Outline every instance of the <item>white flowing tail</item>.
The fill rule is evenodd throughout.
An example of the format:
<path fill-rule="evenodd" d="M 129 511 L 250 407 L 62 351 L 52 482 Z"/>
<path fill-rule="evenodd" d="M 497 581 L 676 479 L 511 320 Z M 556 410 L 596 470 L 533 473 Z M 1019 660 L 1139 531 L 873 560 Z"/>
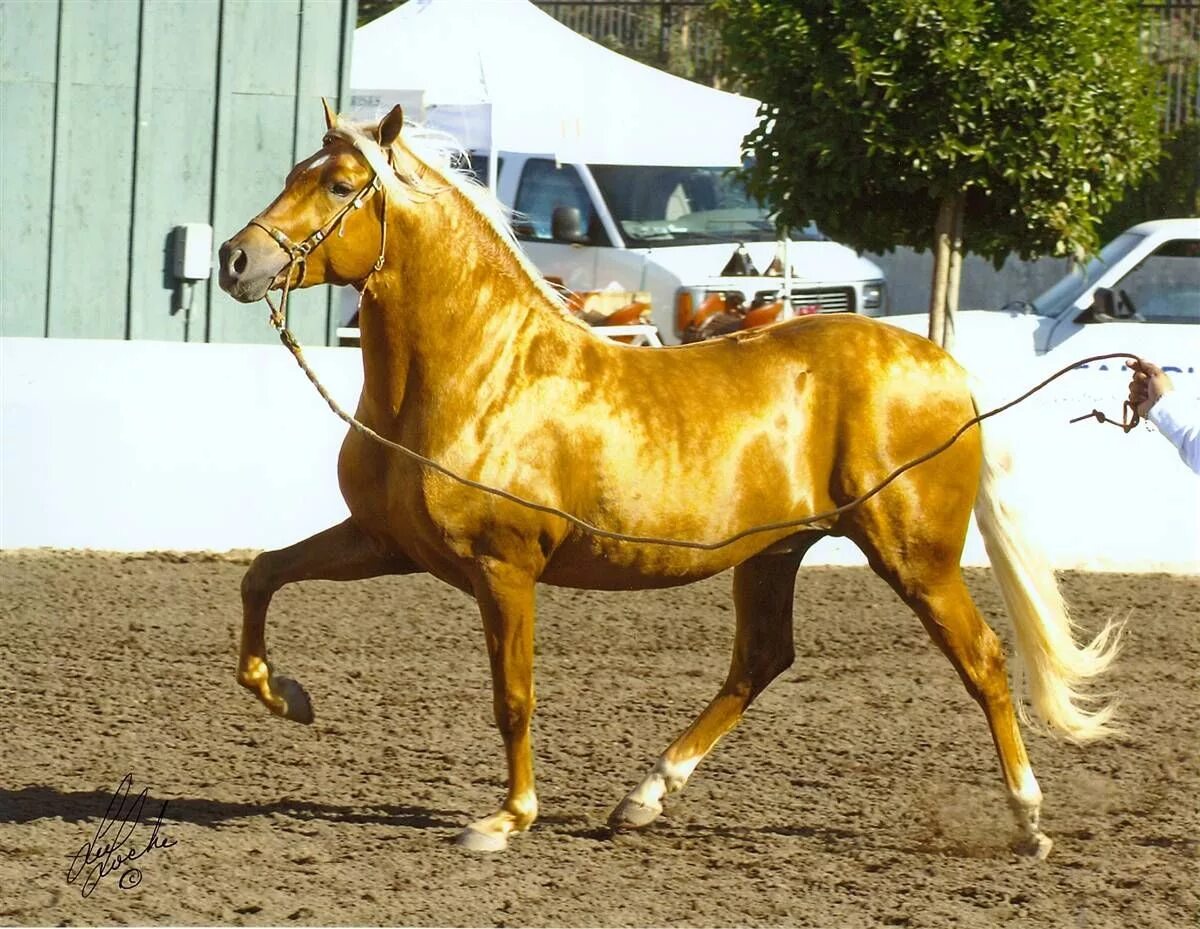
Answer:
<path fill-rule="evenodd" d="M 1113 704 L 1083 693 L 1084 684 L 1103 673 L 1115 659 L 1120 644 L 1121 624 L 1110 621 L 1085 647 L 1076 643 L 1074 627 L 1048 559 L 1023 536 L 1019 514 L 1003 502 L 1000 491 L 1010 472 L 996 448 L 984 438 L 983 464 L 974 512 L 990 561 L 1014 628 L 1018 661 L 1025 674 L 1014 674 L 1017 706 L 1022 719 L 1029 721 L 1021 691 L 1026 687 L 1031 705 L 1042 721 L 1071 740 L 1081 743 L 1112 734 Z"/>

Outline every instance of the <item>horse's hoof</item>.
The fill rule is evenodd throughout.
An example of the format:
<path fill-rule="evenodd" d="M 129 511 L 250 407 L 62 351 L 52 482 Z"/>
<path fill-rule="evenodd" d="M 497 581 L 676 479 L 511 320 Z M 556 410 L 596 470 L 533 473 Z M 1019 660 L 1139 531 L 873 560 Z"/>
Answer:
<path fill-rule="evenodd" d="M 621 831 L 641 829 L 647 827 L 659 817 L 663 811 L 661 804 L 646 805 L 627 796 L 611 814 L 608 820 L 609 827 L 614 831 Z"/>
<path fill-rule="evenodd" d="M 1023 837 L 1014 844 L 1014 851 L 1019 855 L 1041 861 L 1046 859 L 1052 848 L 1053 842 L 1046 834 L 1039 833 Z"/>
<path fill-rule="evenodd" d="M 271 688 L 283 702 L 284 706 L 280 715 L 287 719 L 304 724 L 311 724 L 314 720 L 314 713 L 310 699 L 302 686 L 295 680 L 285 677 L 276 677 L 271 680 Z"/>
<path fill-rule="evenodd" d="M 481 831 L 472 827 L 467 827 L 455 838 L 455 844 L 459 847 L 471 852 L 486 853 L 500 852 L 507 848 L 507 837 L 502 834 Z"/>

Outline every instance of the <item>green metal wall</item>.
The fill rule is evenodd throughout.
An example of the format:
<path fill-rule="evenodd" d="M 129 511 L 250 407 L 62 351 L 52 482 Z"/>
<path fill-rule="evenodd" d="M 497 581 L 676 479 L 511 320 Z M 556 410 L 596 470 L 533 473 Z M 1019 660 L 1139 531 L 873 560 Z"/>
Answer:
<path fill-rule="evenodd" d="M 167 275 L 167 240 L 174 225 L 207 221 L 214 229 L 214 249 L 276 196 L 291 165 L 319 147 L 324 124 L 319 97 L 346 100 L 355 0 L 0 0 L 0 209 L 5 234 L 0 238 L 0 335 L 243 342 L 272 340 L 263 307 L 239 305 L 221 292 L 214 277 L 197 285 L 190 314 L 176 309 L 175 282 Z M 331 288 L 319 288 L 294 296 L 290 321 L 303 342 L 326 345 L 336 325 L 336 298 Z"/>

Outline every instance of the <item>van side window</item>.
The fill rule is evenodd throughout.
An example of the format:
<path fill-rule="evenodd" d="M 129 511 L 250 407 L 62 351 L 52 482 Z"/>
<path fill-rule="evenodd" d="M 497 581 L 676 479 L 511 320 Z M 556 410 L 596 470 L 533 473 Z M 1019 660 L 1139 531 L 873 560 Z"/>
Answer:
<path fill-rule="evenodd" d="M 1175 240 L 1165 244 L 1113 286 L 1122 316 L 1147 323 L 1200 324 L 1200 240 Z"/>
<path fill-rule="evenodd" d="M 573 165 L 557 165 L 550 159 L 529 159 L 523 168 L 514 204 L 515 215 L 513 225 L 519 238 L 537 241 L 552 241 L 552 214 L 557 207 L 570 207 L 579 209 L 583 228 L 587 232 L 590 243 L 594 245 L 608 245 L 609 243 L 578 172 Z"/>

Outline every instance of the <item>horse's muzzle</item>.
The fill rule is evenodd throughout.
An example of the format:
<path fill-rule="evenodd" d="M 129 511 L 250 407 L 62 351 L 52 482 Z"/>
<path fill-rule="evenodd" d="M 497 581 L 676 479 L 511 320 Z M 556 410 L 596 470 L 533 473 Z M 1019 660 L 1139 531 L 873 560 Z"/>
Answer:
<path fill-rule="evenodd" d="M 248 226 L 221 245 L 219 252 L 219 279 L 221 288 L 236 300 L 245 303 L 253 303 L 262 299 L 288 262 L 288 257 L 278 244 L 255 226 Z"/>

